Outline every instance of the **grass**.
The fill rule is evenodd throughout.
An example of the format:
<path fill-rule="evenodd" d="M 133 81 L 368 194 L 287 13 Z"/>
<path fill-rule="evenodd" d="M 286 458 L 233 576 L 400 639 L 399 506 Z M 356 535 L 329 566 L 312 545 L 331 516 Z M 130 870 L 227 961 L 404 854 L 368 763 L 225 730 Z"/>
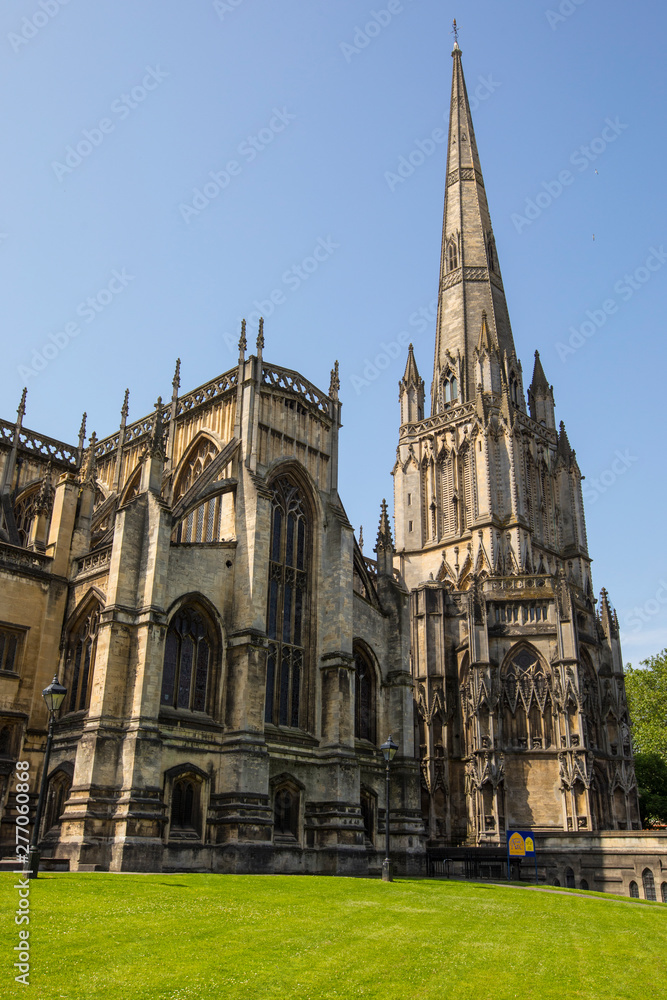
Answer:
<path fill-rule="evenodd" d="M 2 978 L 0 993 L 5 998 L 24 996 L 48 1000 L 208 1000 L 213 997 L 240 1000 L 337 1000 L 362 997 L 368 1000 L 517 1000 L 619 1000 L 667 996 L 667 906 L 639 906 L 626 900 L 534 892 L 500 885 L 402 879 L 390 884 L 364 879 L 268 876 L 85 874 L 46 874 L 30 884 L 30 990 L 13 982 L 18 927 L 11 920 L 18 903 L 17 876 L 0 876 Z"/>

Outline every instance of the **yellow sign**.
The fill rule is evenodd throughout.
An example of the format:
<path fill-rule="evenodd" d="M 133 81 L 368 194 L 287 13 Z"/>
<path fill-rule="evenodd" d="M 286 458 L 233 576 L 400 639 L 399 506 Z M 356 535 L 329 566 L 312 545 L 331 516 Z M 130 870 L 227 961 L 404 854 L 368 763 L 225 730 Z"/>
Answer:
<path fill-rule="evenodd" d="M 524 839 L 521 834 L 514 832 L 509 839 L 509 855 L 515 857 L 525 857 L 526 853 L 526 844 L 524 843 Z M 531 850 L 533 849 L 531 841 Z"/>
<path fill-rule="evenodd" d="M 533 853 L 535 849 L 533 839 L 530 837 L 525 837 L 525 853 Z"/>

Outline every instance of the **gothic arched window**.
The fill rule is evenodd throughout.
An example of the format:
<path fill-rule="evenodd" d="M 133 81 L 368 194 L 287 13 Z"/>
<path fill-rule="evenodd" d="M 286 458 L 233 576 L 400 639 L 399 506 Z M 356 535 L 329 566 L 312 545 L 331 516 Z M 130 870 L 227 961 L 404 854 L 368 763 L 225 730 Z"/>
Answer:
<path fill-rule="evenodd" d="M 72 776 L 61 767 L 51 777 L 49 781 L 44 821 L 42 829 L 44 835 L 58 823 L 63 812 L 65 804 L 72 786 Z"/>
<path fill-rule="evenodd" d="M 276 789 L 274 796 L 274 838 L 298 840 L 299 820 L 299 793 L 290 785 L 284 785 Z"/>
<path fill-rule="evenodd" d="M 369 791 L 362 788 L 360 798 L 360 803 L 365 840 L 372 844 L 375 838 L 375 821 L 376 803 L 375 796 Z"/>
<path fill-rule="evenodd" d="M 565 875 L 566 885 L 567 888 L 575 888 L 575 878 L 573 869 L 571 867 L 567 867 L 565 871 Z"/>
<path fill-rule="evenodd" d="M 629 894 L 631 898 L 639 898 L 639 890 L 636 881 L 632 880 L 629 885 Z"/>
<path fill-rule="evenodd" d="M 495 253 L 493 237 L 489 237 L 487 243 L 487 254 L 488 264 L 490 271 L 495 272 Z"/>
<path fill-rule="evenodd" d="M 661 886 L 661 895 L 662 901 L 663 903 L 667 903 L 667 882 L 663 882 Z"/>
<path fill-rule="evenodd" d="M 201 778 L 191 773 L 182 774 L 173 781 L 171 800 L 170 824 L 169 833 L 170 837 L 187 837 L 200 836 L 202 828 L 201 815 L 201 792 L 203 783 Z"/>
<path fill-rule="evenodd" d="M 196 608 L 189 606 L 180 609 L 170 622 L 165 643 L 161 699 L 161 705 L 179 709 L 207 712 L 209 677 L 212 665 L 213 642 L 212 631 L 204 617 Z"/>
<path fill-rule="evenodd" d="M 443 381 L 443 400 L 446 405 L 456 402 L 458 398 L 458 384 L 456 376 L 452 373 L 448 372 Z"/>
<path fill-rule="evenodd" d="M 99 606 L 97 602 L 69 638 L 68 652 L 69 676 L 70 680 L 69 711 L 88 709 L 94 669 L 99 622 Z"/>
<path fill-rule="evenodd" d="M 515 652 L 504 669 L 503 686 L 506 710 L 503 717 L 505 743 L 522 749 L 545 749 L 553 745 L 553 724 L 552 679 L 549 669 L 543 666 L 536 653 L 524 646 Z M 507 616 L 508 621 L 513 619 Z"/>
<path fill-rule="evenodd" d="M 644 898 L 648 900 L 656 901 L 656 894 L 655 883 L 653 873 L 650 868 L 645 868 L 642 873 L 642 879 L 644 894 Z"/>
<path fill-rule="evenodd" d="M 458 253 L 455 241 L 451 240 L 448 245 L 447 252 L 447 271 L 454 271 L 458 266 Z"/>
<path fill-rule="evenodd" d="M 309 532 L 303 495 L 298 487 L 287 477 L 282 477 L 273 484 L 271 492 L 271 533 L 269 553 L 269 577 L 267 623 L 268 648 L 265 708 L 265 721 L 276 725 L 296 727 L 300 726 L 300 707 L 307 641 L 308 565 Z"/>
<path fill-rule="evenodd" d="M 354 653 L 355 671 L 355 737 L 375 743 L 375 716 L 376 712 L 375 699 L 375 683 L 374 670 L 368 656 L 359 648 L 355 647 Z"/>

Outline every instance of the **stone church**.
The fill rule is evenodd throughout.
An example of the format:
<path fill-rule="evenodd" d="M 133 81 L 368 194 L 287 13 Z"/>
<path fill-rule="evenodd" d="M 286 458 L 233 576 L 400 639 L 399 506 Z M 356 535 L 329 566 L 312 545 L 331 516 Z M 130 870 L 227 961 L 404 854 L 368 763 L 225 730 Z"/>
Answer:
<path fill-rule="evenodd" d="M 582 868 L 582 857 L 614 832 L 627 856 L 610 877 L 626 886 L 637 856 L 640 825 L 617 619 L 605 592 L 594 599 L 578 465 L 537 353 L 527 395 L 514 344 L 457 42 L 454 52 L 446 189 L 430 414 L 412 345 L 399 389 L 400 421 L 394 475 L 394 529 L 383 501 L 373 559 L 363 554 L 338 493 L 340 388 L 337 362 L 326 392 L 292 371 L 264 360 L 263 323 L 249 356 L 244 322 L 237 366 L 192 391 L 181 392 L 179 360 L 168 401 L 158 398 L 152 413 L 130 423 L 127 392 L 115 432 L 86 441 L 85 415 L 75 446 L 25 428 L 25 391 L 15 421 L 0 421 L 0 802 L 4 855 L 13 854 L 15 805 L 12 774 L 16 759 L 30 760 L 36 798 L 48 724 L 41 691 L 56 673 L 68 691 L 57 721 L 40 839 L 43 855 L 67 860 L 71 869 L 368 874 L 380 871 L 388 820 L 395 863 L 403 873 L 426 873 L 428 852 L 459 845 L 503 847 L 508 827 L 530 828 L 544 839 L 547 876 Z M 378 746 L 391 734 L 400 747 L 391 767 L 390 816 L 384 809 L 384 762 Z"/>

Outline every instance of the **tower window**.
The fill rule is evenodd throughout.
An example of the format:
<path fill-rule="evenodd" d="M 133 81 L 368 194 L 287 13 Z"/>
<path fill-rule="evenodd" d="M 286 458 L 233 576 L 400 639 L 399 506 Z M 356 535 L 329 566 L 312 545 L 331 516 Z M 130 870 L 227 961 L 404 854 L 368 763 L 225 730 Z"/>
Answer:
<path fill-rule="evenodd" d="M 458 268 L 458 253 L 456 245 L 454 241 L 450 241 L 447 250 L 447 267 L 448 271 L 452 271 Z"/>
<path fill-rule="evenodd" d="M 443 393 L 444 403 L 447 405 L 456 401 L 458 397 L 458 385 L 456 377 L 453 375 L 447 374 L 443 383 Z"/>
<path fill-rule="evenodd" d="M 488 264 L 490 271 L 495 272 L 495 255 L 493 241 L 490 237 L 487 244 L 487 252 Z"/>

